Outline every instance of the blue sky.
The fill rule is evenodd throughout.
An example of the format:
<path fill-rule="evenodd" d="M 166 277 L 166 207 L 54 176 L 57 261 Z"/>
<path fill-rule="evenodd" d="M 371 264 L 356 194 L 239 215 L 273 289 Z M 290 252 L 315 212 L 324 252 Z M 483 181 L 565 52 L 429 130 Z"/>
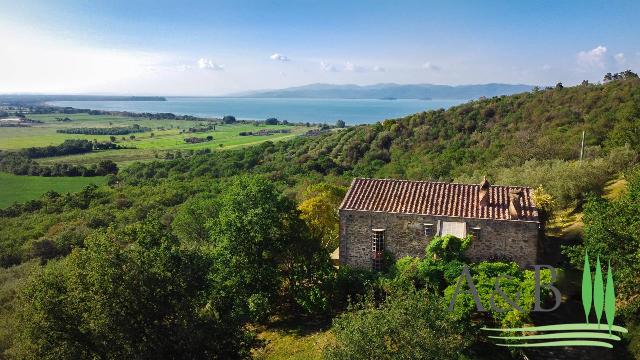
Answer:
<path fill-rule="evenodd" d="M 560 81 L 572 85 L 584 79 L 597 82 L 605 72 L 640 68 L 640 2 L 636 1 L 440 1 L 180 1 L 62 1 L 0 0 L 0 31 L 3 41 L 0 54 L 0 92 L 110 93 L 184 95 L 217 95 L 252 89 L 277 88 L 318 82 L 368 84 L 383 82 L 458 84 L 499 82 L 549 85 Z"/>

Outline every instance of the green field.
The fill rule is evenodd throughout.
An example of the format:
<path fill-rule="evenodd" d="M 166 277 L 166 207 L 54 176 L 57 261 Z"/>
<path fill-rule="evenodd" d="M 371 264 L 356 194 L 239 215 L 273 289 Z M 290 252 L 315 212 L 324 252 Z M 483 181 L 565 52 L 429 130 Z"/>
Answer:
<path fill-rule="evenodd" d="M 48 191 L 53 190 L 60 193 L 75 192 L 92 183 L 98 185 L 106 183 L 106 177 L 50 177 L 28 176 L 19 176 L 0 172 L 0 208 L 6 207 L 15 202 L 23 202 L 37 198 Z"/>
<path fill-rule="evenodd" d="M 35 147 L 61 144 L 66 139 L 84 139 L 102 141 L 110 141 L 110 135 L 89 135 L 56 133 L 56 130 L 67 128 L 92 127 L 125 127 L 135 124 L 152 129 L 148 132 L 135 134 L 135 140 L 129 139 L 129 135 L 116 137 L 119 145 L 136 149 L 111 150 L 79 155 L 41 159 L 40 163 L 62 162 L 76 164 L 90 164 L 106 159 L 113 160 L 122 166 L 135 161 L 146 161 L 161 157 L 163 152 L 174 150 L 193 150 L 207 148 L 221 150 L 257 144 L 268 140 L 273 141 L 294 137 L 311 129 L 303 126 L 239 124 L 217 125 L 215 131 L 192 133 L 179 133 L 184 129 L 201 125 L 207 121 L 166 120 L 156 120 L 144 118 L 133 118 L 117 116 L 80 114 L 31 114 L 29 118 L 45 122 L 28 127 L 2 128 L 0 135 L 0 150 L 15 150 L 28 147 Z M 239 136 L 240 132 L 255 132 L 261 129 L 291 129 L 291 134 L 274 134 L 266 136 Z M 195 144 L 188 144 L 183 141 L 188 137 L 205 137 L 210 135 L 214 137 L 213 141 Z M 73 121 L 67 122 L 55 121 L 61 117 L 67 117 Z"/>
<path fill-rule="evenodd" d="M 297 136 L 311 129 L 305 126 L 250 124 L 217 124 L 214 131 L 191 133 L 180 133 L 186 129 L 206 125 L 208 121 L 170 120 L 161 120 L 104 115 L 92 115 L 84 114 L 29 114 L 28 118 L 44 122 L 27 127 L 3 127 L 0 132 L 0 150 L 17 150 L 29 147 L 38 147 L 61 144 L 65 139 L 82 139 L 102 141 L 110 141 L 111 135 L 90 135 L 57 133 L 58 129 L 73 128 L 128 127 L 135 124 L 152 129 L 146 132 L 133 134 L 136 139 L 130 139 L 129 135 L 116 136 L 116 143 L 126 149 L 98 151 L 84 154 L 36 159 L 38 163 L 45 165 L 56 163 L 66 163 L 76 165 L 85 165 L 94 164 L 102 160 L 112 160 L 122 168 L 133 162 L 140 161 L 147 161 L 164 158 L 166 152 L 195 150 L 208 148 L 219 151 L 258 144 L 265 141 L 277 141 Z M 15 202 L 22 202 L 36 198 L 47 191 L 69 192 L 76 191 L 91 183 L 105 183 L 104 178 L 16 176 L 0 172 L 0 208 L 5 207 Z M 256 132 L 262 129 L 289 129 L 292 133 L 258 136 L 240 136 L 239 132 Z M 185 143 L 184 139 L 188 137 L 206 137 L 212 135 L 213 141 L 194 144 Z M 66 117 L 73 121 L 61 122 L 55 119 Z"/>

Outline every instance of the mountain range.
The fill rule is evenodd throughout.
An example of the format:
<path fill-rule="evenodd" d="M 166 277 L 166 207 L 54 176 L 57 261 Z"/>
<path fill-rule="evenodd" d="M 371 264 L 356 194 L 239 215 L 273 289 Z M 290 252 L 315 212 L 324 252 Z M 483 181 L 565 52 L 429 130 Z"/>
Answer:
<path fill-rule="evenodd" d="M 282 89 L 250 91 L 235 94 L 231 96 L 240 97 L 271 98 L 309 98 L 352 99 L 386 99 L 390 100 L 397 99 L 475 99 L 483 96 L 488 97 L 526 92 L 532 89 L 533 85 L 492 83 L 487 84 L 461 85 L 407 84 L 384 83 L 364 86 L 351 84 L 342 85 L 319 83 Z"/>

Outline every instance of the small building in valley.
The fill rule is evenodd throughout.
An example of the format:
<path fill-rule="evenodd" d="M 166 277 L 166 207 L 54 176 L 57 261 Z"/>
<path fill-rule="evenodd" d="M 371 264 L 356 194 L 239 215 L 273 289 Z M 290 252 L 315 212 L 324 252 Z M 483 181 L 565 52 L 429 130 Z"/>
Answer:
<path fill-rule="evenodd" d="M 382 265 L 382 254 L 386 250 L 397 258 L 407 256 L 422 257 L 429 242 L 435 236 L 450 234 L 460 237 L 471 235 L 473 239 L 465 255 L 473 261 L 500 259 L 514 261 L 524 267 L 534 265 L 538 257 L 541 226 L 532 196 L 532 188 L 524 187 L 491 185 L 486 178 L 479 184 L 465 184 L 437 182 L 355 178 L 352 183 L 339 209 L 340 227 L 339 265 L 368 269 L 380 269 Z"/>

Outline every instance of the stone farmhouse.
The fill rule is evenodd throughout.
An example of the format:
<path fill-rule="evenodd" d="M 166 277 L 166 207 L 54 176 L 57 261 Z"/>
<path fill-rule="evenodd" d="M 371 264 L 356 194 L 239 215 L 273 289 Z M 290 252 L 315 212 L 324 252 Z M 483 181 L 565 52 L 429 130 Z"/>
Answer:
<path fill-rule="evenodd" d="M 340 229 L 339 264 L 366 269 L 380 269 L 383 252 L 388 251 L 397 258 L 406 256 L 423 257 L 427 246 L 434 236 L 450 234 L 460 237 L 470 235 L 474 238 L 465 255 L 473 261 L 500 259 L 514 261 L 523 267 L 534 265 L 538 257 L 541 228 L 537 210 L 531 196 L 533 189 L 526 187 L 502 186 L 491 185 L 486 178 L 479 184 L 465 184 L 437 182 L 355 178 L 352 183 L 339 209 Z"/>

